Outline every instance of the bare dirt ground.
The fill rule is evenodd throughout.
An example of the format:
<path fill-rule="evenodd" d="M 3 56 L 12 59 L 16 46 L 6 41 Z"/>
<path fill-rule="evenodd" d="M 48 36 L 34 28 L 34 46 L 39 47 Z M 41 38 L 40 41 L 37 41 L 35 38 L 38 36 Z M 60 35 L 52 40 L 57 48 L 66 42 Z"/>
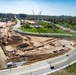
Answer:
<path fill-rule="evenodd" d="M 13 32 L 15 31 L 11 32 L 9 30 L 8 34 L 10 35 L 7 40 L 7 44 L 2 44 L 2 47 L 5 54 L 5 57 L 7 57 L 6 62 L 6 63 L 11 62 L 15 63 L 14 62 L 28 61 L 28 62 L 21 65 L 29 64 L 33 62 L 34 62 L 50 58 L 56 56 L 61 55 L 71 50 L 74 44 L 75 46 L 76 42 L 72 40 L 68 40 L 63 38 L 47 37 L 32 36 L 24 35 L 17 33 Z M 8 49 L 12 48 L 11 49 L 11 50 Z M 10 48 L 7 48 L 8 47 Z"/>
<path fill-rule="evenodd" d="M 74 41 L 69 41 L 64 39 L 54 38 L 54 37 L 36 37 L 36 36 L 30 36 L 31 37 L 31 40 L 30 40 L 33 44 L 36 47 L 38 48 L 38 50 L 36 50 L 36 51 L 34 50 L 34 51 L 31 51 L 29 53 L 32 53 L 35 54 L 36 53 L 36 54 L 47 54 L 47 53 L 52 53 L 52 51 L 54 51 L 54 50 L 67 49 L 67 48 L 70 48 L 70 44 L 74 45 L 75 43 Z M 65 48 L 62 46 L 65 45 Z M 35 52 L 34 52 L 35 51 Z M 28 53 L 28 52 L 27 52 Z"/>
<path fill-rule="evenodd" d="M 8 21 L 7 27 L 8 26 L 16 25 L 15 24 L 15 22 Z M 6 25 L 6 22 L 0 22 L 0 26 Z"/>
<path fill-rule="evenodd" d="M 8 67 L 6 65 L 5 59 L 6 60 L 7 59 L 0 45 L 0 69 Z"/>
<path fill-rule="evenodd" d="M 63 39 L 59 38 L 49 37 L 42 37 L 30 36 L 18 34 L 17 33 L 13 35 L 17 36 L 15 35 L 17 35 L 23 39 L 19 40 L 15 40 L 17 39 L 13 40 L 10 38 L 8 40 L 9 43 L 5 46 L 9 45 L 14 48 L 15 52 L 13 54 L 12 52 L 10 53 L 5 54 L 7 55 L 9 59 L 8 58 L 8 63 L 10 61 L 15 62 L 26 61 L 26 60 L 31 63 L 37 61 L 46 59 L 56 56 L 63 54 L 71 50 L 71 45 L 72 45 L 76 44 L 74 41 L 70 40 Z M 17 51 L 17 47 L 21 49 L 19 49 Z M 55 54 L 54 51 L 57 51 Z M 21 55 L 25 55 L 26 56 L 21 56 Z"/>

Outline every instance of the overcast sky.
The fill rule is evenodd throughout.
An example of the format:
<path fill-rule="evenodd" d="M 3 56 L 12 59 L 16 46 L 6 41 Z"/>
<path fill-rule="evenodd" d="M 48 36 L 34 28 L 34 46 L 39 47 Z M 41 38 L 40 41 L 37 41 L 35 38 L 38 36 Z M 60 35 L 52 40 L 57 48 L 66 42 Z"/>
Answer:
<path fill-rule="evenodd" d="M 30 14 L 34 14 L 32 12 L 32 8 L 34 10 L 35 14 L 37 14 L 42 10 L 43 10 L 42 13 L 42 15 L 67 15 L 76 16 L 76 0 L 0 0 L 0 12 L 3 13 L 21 13 Z"/>

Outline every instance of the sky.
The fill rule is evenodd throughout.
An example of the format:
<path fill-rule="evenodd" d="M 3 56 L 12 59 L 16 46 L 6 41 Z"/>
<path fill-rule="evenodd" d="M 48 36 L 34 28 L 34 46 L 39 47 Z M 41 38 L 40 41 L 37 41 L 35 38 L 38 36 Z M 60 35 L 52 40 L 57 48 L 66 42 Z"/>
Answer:
<path fill-rule="evenodd" d="M 72 16 L 76 16 L 76 0 L 0 0 L 0 13 L 14 13 L 19 14 L 20 13 L 29 14 L 33 14 L 32 9 L 37 16 L 40 12 L 41 11 L 42 11 L 42 15 L 54 15 L 52 16 L 57 15 L 55 16 L 63 15 Z"/>

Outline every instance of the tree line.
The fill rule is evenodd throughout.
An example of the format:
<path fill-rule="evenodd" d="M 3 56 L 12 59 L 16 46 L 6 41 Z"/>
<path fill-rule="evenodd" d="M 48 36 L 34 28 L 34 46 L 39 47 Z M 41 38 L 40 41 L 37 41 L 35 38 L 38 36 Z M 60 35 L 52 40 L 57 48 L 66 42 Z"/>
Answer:
<path fill-rule="evenodd" d="M 0 21 L 4 21 L 6 18 L 8 21 L 12 20 L 10 21 L 15 21 L 15 19 L 14 14 L 8 13 L 0 13 Z"/>
<path fill-rule="evenodd" d="M 61 15 L 63 16 L 53 16 L 41 15 L 40 18 L 40 20 L 43 20 L 51 22 L 55 24 L 59 24 L 66 27 L 76 30 L 76 16 L 67 16 Z M 15 20 L 14 15 L 15 15 L 20 19 L 24 19 L 33 20 L 35 20 L 33 19 L 38 20 L 39 15 L 35 15 L 35 18 L 34 15 L 21 14 L 17 14 L 7 13 L 0 13 L 0 21 L 4 19 L 4 18 L 8 18 L 8 20 L 14 21 Z"/>
<path fill-rule="evenodd" d="M 55 24 L 59 24 L 66 27 L 76 30 L 76 16 L 63 16 L 65 15 L 59 16 L 51 16 L 41 15 L 40 18 L 40 20 L 43 20 L 51 22 Z M 18 18 L 22 19 L 35 20 L 33 19 L 38 20 L 38 14 L 37 16 L 36 14 L 34 19 L 34 15 L 20 14 L 16 15 L 18 16 Z"/>

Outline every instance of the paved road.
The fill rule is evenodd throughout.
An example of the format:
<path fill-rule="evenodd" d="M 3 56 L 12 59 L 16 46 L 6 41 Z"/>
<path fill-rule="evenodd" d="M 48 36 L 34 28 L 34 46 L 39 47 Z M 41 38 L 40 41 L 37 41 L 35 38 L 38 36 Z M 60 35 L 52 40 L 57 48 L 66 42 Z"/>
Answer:
<path fill-rule="evenodd" d="M 75 56 L 76 58 L 76 49 L 73 48 L 73 50 L 61 56 L 50 59 L 45 60 L 35 63 L 34 63 L 30 65 L 24 66 L 19 68 L 13 69 L 15 68 L 11 69 L 11 72 L 9 69 L 2 71 L 0 71 L 0 75 L 42 75 L 49 72 L 52 72 L 52 69 L 51 71 L 50 66 L 54 66 L 56 68 L 53 70 L 56 70 L 66 65 L 67 65 L 72 62 L 76 60 Z M 67 55 L 68 55 L 68 56 L 67 57 Z"/>
<path fill-rule="evenodd" d="M 58 24 L 55 24 L 55 26 L 59 27 L 59 28 L 68 32 L 76 32 L 76 30 L 73 30 L 71 29 Z M 50 23 L 52 22 L 49 21 L 44 21 Z"/>
<path fill-rule="evenodd" d="M 21 67 L 14 68 L 5 70 L 0 70 L 0 75 L 46 75 L 46 74 L 56 70 L 69 64 L 76 60 L 75 56 L 76 58 L 76 49 L 72 47 L 70 48 L 74 49 L 69 52 L 61 56 L 60 56 L 53 58 L 52 58 L 45 60 L 34 63 L 30 65 L 28 65 Z M 50 69 L 50 66 L 54 66 L 56 68 L 54 70 Z M 15 28 L 17 28 L 16 25 Z M 18 19 L 18 21 L 19 21 L 19 20 Z M 20 25 L 20 22 L 19 23 Z M 67 55 L 68 55 L 68 56 L 67 57 Z"/>
<path fill-rule="evenodd" d="M 13 28 L 16 32 L 18 29 L 21 25 L 20 26 L 20 21 L 15 15 L 16 21 L 17 19 L 17 23 Z"/>
<path fill-rule="evenodd" d="M 28 34 L 35 35 L 40 35 L 53 36 L 73 36 L 73 34 L 66 34 L 68 33 L 64 34 L 66 33 L 61 34 L 63 33 L 39 33 L 27 32 L 28 31 L 25 32 L 18 29 L 21 25 L 20 26 L 20 21 L 21 20 L 17 19 L 16 15 L 15 17 L 17 21 L 17 23 L 13 28 L 16 32 Z M 56 25 L 59 26 L 60 28 L 60 25 Z M 75 34 L 74 36 L 76 36 Z"/>
<path fill-rule="evenodd" d="M 76 32 L 76 31 L 66 27 L 59 25 L 60 24 L 55 24 L 56 26 L 66 31 L 71 32 Z"/>

